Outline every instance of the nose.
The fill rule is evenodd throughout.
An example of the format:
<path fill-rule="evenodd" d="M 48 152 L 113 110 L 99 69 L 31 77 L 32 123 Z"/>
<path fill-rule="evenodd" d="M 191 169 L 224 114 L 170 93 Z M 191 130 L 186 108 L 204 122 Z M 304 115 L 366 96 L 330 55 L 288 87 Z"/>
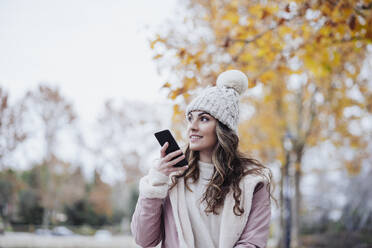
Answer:
<path fill-rule="evenodd" d="M 198 130 L 198 123 L 197 119 L 193 119 L 195 120 L 191 120 L 189 123 L 189 129 L 193 131 L 196 130 Z"/>

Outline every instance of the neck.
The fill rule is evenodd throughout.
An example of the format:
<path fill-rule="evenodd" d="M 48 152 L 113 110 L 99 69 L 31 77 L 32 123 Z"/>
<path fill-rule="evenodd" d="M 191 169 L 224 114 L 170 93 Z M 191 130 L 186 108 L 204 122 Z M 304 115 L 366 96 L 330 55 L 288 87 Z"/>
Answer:
<path fill-rule="evenodd" d="M 212 151 L 208 152 L 204 151 L 200 151 L 199 154 L 199 160 L 202 162 L 208 163 L 212 163 Z"/>

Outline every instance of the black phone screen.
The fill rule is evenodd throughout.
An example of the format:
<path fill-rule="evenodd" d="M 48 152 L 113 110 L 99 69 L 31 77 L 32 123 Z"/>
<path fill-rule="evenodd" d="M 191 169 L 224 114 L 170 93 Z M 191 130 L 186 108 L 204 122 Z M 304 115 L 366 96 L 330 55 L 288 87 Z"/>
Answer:
<path fill-rule="evenodd" d="M 167 129 L 165 130 L 163 130 L 154 134 L 160 145 L 162 146 L 167 142 L 170 144 L 166 150 L 166 154 L 168 154 L 175 151 L 180 149 L 180 148 L 177 143 L 170 131 Z M 174 167 L 181 167 L 187 165 L 188 163 L 186 159 L 186 158 L 174 165 Z M 181 154 L 178 156 L 173 158 L 172 160 L 177 158 L 183 154 Z"/>

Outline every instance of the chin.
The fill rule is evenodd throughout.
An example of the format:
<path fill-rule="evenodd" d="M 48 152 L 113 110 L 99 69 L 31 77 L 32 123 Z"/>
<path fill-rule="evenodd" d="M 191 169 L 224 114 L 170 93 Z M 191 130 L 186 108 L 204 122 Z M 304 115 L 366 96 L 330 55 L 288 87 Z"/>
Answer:
<path fill-rule="evenodd" d="M 190 143 L 189 148 L 191 151 L 200 151 L 200 146 L 195 145 L 191 144 Z"/>
<path fill-rule="evenodd" d="M 191 151 L 197 151 L 199 150 L 195 147 L 190 145 L 189 148 Z"/>

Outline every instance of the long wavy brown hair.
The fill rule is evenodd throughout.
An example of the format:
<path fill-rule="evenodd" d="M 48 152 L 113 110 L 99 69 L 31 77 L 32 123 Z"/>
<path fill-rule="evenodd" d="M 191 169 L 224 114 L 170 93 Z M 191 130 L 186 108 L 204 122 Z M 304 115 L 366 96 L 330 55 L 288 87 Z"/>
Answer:
<path fill-rule="evenodd" d="M 276 199 L 271 195 L 272 174 L 269 169 L 258 161 L 247 156 L 238 150 L 239 138 L 234 132 L 221 122 L 217 120 L 216 130 L 217 142 L 212 155 L 212 162 L 214 165 L 214 169 L 212 177 L 209 182 L 201 200 L 206 202 L 206 207 L 205 212 L 208 213 L 219 214 L 219 210 L 223 206 L 226 195 L 232 190 L 235 203 L 233 210 L 235 215 L 240 216 L 244 213 L 244 209 L 240 207 L 240 204 L 242 191 L 239 185 L 240 180 L 245 176 L 251 174 L 261 175 L 267 179 L 266 189 L 269 193 L 270 197 L 276 202 Z M 188 190 L 192 191 L 188 185 L 189 182 L 196 183 L 199 179 L 199 169 L 198 165 L 199 157 L 199 152 L 190 150 L 188 145 L 184 153 L 189 163 L 189 168 L 181 174 L 173 176 L 171 188 L 175 186 L 180 178 L 184 179 L 185 185 Z"/>

